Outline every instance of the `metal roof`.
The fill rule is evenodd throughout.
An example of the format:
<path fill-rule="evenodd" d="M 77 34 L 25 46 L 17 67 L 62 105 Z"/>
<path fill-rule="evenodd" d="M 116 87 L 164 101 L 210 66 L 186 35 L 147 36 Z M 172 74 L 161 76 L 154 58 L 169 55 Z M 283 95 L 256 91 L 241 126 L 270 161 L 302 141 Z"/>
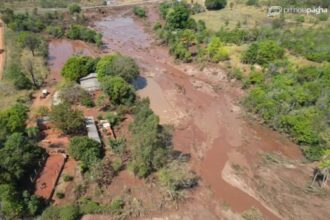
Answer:
<path fill-rule="evenodd" d="M 91 116 L 87 116 L 86 118 L 85 116 L 85 121 L 88 134 L 88 137 L 95 140 L 96 141 L 100 143 L 101 143 L 101 141 L 96 125 L 93 117 Z"/>

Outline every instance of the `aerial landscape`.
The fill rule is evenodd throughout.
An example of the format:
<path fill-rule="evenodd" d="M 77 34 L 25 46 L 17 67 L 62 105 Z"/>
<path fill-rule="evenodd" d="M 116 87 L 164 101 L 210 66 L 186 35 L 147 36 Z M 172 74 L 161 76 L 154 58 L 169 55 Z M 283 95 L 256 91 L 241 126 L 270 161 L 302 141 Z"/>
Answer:
<path fill-rule="evenodd" d="M 0 219 L 83 220 L 133 219 L 144 220 L 216 220 L 220 219 L 239 220 L 330 220 L 330 0 L 53 0 L 0 0 Z"/>

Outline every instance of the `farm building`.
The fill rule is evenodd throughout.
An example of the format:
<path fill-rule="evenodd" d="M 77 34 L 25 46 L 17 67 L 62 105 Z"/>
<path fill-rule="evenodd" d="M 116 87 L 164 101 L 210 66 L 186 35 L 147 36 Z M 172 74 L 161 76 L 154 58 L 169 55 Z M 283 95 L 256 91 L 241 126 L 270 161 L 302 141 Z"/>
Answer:
<path fill-rule="evenodd" d="M 96 141 L 100 143 L 101 143 L 101 141 L 96 125 L 93 117 L 91 116 L 87 116 L 89 117 L 85 117 L 85 121 L 88 134 L 88 137 L 95 140 Z"/>
<path fill-rule="evenodd" d="M 88 75 L 87 76 L 80 79 L 80 83 L 81 87 L 87 91 L 91 92 L 96 91 L 100 89 L 100 84 L 97 78 L 97 74 L 96 73 L 92 73 Z"/>

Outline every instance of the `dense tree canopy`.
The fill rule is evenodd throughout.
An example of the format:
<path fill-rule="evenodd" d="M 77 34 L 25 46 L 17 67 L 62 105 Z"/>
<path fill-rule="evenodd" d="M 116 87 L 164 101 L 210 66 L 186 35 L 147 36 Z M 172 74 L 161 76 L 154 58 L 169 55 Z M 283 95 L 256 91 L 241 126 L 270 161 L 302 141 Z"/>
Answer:
<path fill-rule="evenodd" d="M 133 135 L 132 146 L 132 157 L 131 167 L 133 171 L 137 176 L 141 177 L 145 177 L 152 172 L 161 168 L 167 162 L 168 158 L 168 153 L 170 149 L 171 143 L 169 140 L 171 140 L 169 133 L 162 127 L 159 124 L 159 118 L 150 110 L 149 105 L 149 100 L 145 99 L 137 104 L 134 111 L 135 118 L 133 123 L 130 128 Z"/>
<path fill-rule="evenodd" d="M 51 110 L 50 117 L 50 118 L 53 122 L 55 126 L 63 132 L 63 133 L 72 135 L 73 134 L 80 134 L 84 133 L 86 129 L 85 126 L 85 122 L 83 114 L 84 113 L 80 111 L 72 108 L 69 104 L 65 103 L 62 104 L 56 105 L 54 105 Z"/>
<path fill-rule="evenodd" d="M 281 59 L 284 55 L 284 49 L 280 46 L 274 41 L 270 40 L 264 40 L 259 42 L 251 44 L 247 51 L 243 54 L 242 61 L 246 63 L 253 64 L 258 63 L 256 64 L 264 65 L 276 60 L 277 59 Z"/>
<path fill-rule="evenodd" d="M 27 118 L 27 116 L 28 108 L 25 106 L 21 104 L 17 104 L 12 107 L 6 110 L 0 111 L 0 140 L 2 140 L 6 138 L 6 136 L 12 133 L 17 132 L 23 132 L 25 129 L 25 122 Z"/>
<path fill-rule="evenodd" d="M 110 77 L 112 76 L 109 76 L 102 78 L 101 84 L 104 91 L 110 98 L 111 102 L 115 104 L 132 104 L 135 98 L 134 88 L 130 85 L 122 78 L 118 76 Z"/>
<path fill-rule="evenodd" d="M 329 118 L 330 101 L 329 97 L 330 91 L 330 68 L 328 64 L 321 68 L 310 67 L 297 70 L 299 71 L 294 70 L 289 67 L 284 65 L 273 73 L 264 74 L 260 73 L 251 75 L 249 81 L 253 82 L 254 86 L 245 101 L 247 108 L 253 112 L 260 114 L 264 121 L 276 129 L 286 132 L 298 143 L 302 145 L 305 154 L 308 159 L 314 160 L 318 160 L 321 156 L 324 149 L 330 148 Z"/>
<path fill-rule="evenodd" d="M 123 78 L 125 80 L 130 83 L 131 82 L 139 75 L 139 68 L 138 66 L 132 58 L 116 54 L 116 55 L 105 56 L 101 58 L 97 64 L 96 69 L 97 75 L 98 73 L 98 78 L 100 79 L 105 76 L 119 76 Z"/>
<path fill-rule="evenodd" d="M 67 60 L 62 69 L 61 74 L 66 80 L 75 81 L 79 81 L 79 79 L 95 71 L 95 62 L 93 58 L 86 56 L 72 56 Z"/>
<path fill-rule="evenodd" d="M 88 167 L 92 165 L 98 161 L 101 157 L 102 156 L 101 145 L 100 143 L 94 140 L 84 136 L 79 136 L 71 139 L 69 147 L 69 154 L 76 160 L 78 160 L 82 162 L 84 167 Z"/>
<path fill-rule="evenodd" d="M 209 10 L 218 10 L 224 8 L 225 8 L 226 4 L 227 4 L 227 0 L 205 0 L 205 7 Z"/>

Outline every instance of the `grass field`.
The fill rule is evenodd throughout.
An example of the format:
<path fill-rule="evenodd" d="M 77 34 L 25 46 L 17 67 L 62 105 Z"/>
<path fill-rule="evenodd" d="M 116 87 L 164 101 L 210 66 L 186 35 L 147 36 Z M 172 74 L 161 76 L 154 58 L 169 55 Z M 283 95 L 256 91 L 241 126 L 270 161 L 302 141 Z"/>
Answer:
<path fill-rule="evenodd" d="M 230 2 L 229 0 L 225 9 L 214 11 L 208 11 L 192 16 L 197 20 L 203 20 L 206 24 L 208 28 L 214 31 L 218 31 L 222 26 L 226 26 L 230 28 L 236 28 L 239 24 L 242 28 L 265 27 L 271 27 L 273 22 L 277 17 L 267 17 L 268 6 L 248 6 L 241 0 L 231 0 Z M 310 27 L 315 28 L 326 27 L 330 27 L 330 18 L 326 21 L 319 21 L 318 17 L 313 15 L 303 15 L 305 20 L 302 24 L 296 21 L 298 15 L 290 14 L 285 14 L 286 26 L 295 28 L 297 25 L 301 25 L 306 28 Z M 197 0 L 198 4 L 204 5 L 204 0 Z"/>

